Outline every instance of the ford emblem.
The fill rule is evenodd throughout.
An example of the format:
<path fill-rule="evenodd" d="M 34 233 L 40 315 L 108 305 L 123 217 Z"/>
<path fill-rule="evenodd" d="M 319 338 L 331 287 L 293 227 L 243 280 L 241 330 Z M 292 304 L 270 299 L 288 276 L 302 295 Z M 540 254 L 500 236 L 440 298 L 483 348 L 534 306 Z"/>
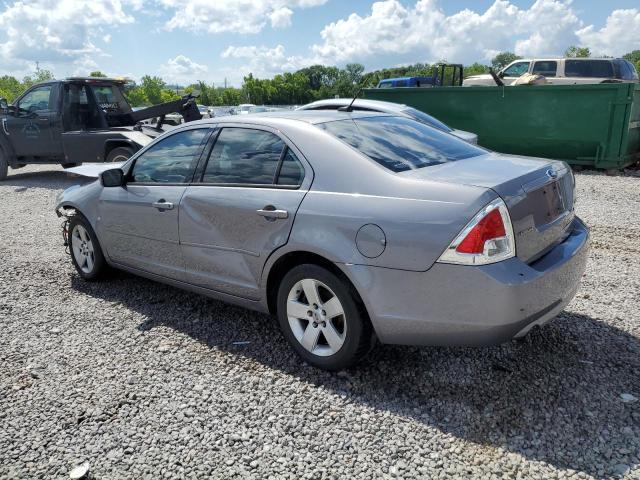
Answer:
<path fill-rule="evenodd" d="M 552 169 L 548 169 L 546 172 L 546 174 L 549 178 L 553 179 L 557 178 L 558 175 L 556 171 Z"/>

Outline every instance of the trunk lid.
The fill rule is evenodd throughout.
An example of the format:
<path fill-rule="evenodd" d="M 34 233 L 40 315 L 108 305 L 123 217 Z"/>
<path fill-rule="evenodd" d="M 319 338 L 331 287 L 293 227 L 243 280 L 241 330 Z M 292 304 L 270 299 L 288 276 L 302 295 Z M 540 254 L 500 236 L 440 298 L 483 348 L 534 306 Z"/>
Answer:
<path fill-rule="evenodd" d="M 516 246 L 516 255 L 524 262 L 533 262 L 566 238 L 569 233 L 567 229 L 574 217 L 574 192 L 573 177 L 568 166 L 564 162 L 545 159 L 491 153 L 486 155 L 428 167 L 402 173 L 407 176 L 445 182 L 478 186 L 492 189 L 504 200 L 509 211 L 514 231 Z"/>

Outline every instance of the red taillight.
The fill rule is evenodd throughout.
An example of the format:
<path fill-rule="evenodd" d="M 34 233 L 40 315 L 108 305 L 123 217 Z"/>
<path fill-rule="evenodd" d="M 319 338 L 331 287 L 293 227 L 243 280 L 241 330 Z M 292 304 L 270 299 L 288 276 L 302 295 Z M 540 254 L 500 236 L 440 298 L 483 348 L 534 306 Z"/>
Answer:
<path fill-rule="evenodd" d="M 440 256 L 437 262 L 467 265 L 481 265 L 493 263 L 512 258 L 515 254 L 515 243 L 512 224 L 508 210 L 503 200 L 498 197 L 479 211 L 468 223 Z"/>
<path fill-rule="evenodd" d="M 484 251 L 485 243 L 490 240 L 506 236 L 505 226 L 498 208 L 492 210 L 483 218 L 478 222 L 456 248 L 456 252 L 470 254 L 482 254 Z"/>

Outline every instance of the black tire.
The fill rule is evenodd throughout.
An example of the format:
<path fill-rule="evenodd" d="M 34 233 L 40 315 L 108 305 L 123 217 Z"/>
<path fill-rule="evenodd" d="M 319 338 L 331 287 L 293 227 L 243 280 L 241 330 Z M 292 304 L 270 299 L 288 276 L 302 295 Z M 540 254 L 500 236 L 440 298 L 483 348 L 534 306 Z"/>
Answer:
<path fill-rule="evenodd" d="M 81 165 L 81 163 L 63 163 L 62 166 L 65 169 L 76 167 Z"/>
<path fill-rule="evenodd" d="M 7 178 L 8 172 L 8 162 L 3 150 L 0 147 L 0 181 L 4 180 Z"/>
<path fill-rule="evenodd" d="M 104 277 L 108 270 L 108 266 L 105 260 L 98 240 L 90 224 L 86 218 L 79 213 L 71 217 L 69 224 L 69 232 L 68 241 L 72 262 L 77 271 L 84 280 L 91 281 L 95 281 Z M 92 259 L 91 264 L 84 262 L 79 254 L 78 249 L 82 251 L 86 251 L 86 242 L 79 244 L 77 243 L 83 241 L 81 227 L 88 236 L 89 236 L 93 253 L 90 257 Z M 78 235 L 76 235 L 76 229 L 78 229 Z"/>
<path fill-rule="evenodd" d="M 324 268 L 313 264 L 304 264 L 295 267 L 286 274 L 279 286 L 277 297 L 277 314 L 281 329 L 285 337 L 299 356 L 307 363 L 324 370 L 335 371 L 350 367 L 359 362 L 371 349 L 374 339 L 372 327 L 365 311 L 359 302 L 359 298 L 353 287 L 346 281 Z M 290 292 L 295 295 L 293 288 L 306 279 L 311 279 L 322 284 L 328 288 L 324 295 L 332 294 L 336 296 L 340 303 L 344 314 L 335 318 L 343 325 L 341 333 L 344 337 L 342 345 L 336 352 L 325 356 L 317 355 L 306 349 L 296 337 L 290 324 L 287 309 L 287 304 Z M 322 332 L 314 344 L 324 349 L 323 340 L 329 348 L 329 343 Z M 309 320 L 304 331 L 312 325 L 317 323 Z M 304 296 L 304 303 L 311 303 Z M 322 286 L 318 290 L 325 290 Z M 323 312 L 323 305 L 319 308 Z"/>
<path fill-rule="evenodd" d="M 109 152 L 107 156 L 105 161 L 109 163 L 118 162 L 123 162 L 127 160 L 132 156 L 134 152 L 132 148 L 126 147 L 116 147 Z"/>

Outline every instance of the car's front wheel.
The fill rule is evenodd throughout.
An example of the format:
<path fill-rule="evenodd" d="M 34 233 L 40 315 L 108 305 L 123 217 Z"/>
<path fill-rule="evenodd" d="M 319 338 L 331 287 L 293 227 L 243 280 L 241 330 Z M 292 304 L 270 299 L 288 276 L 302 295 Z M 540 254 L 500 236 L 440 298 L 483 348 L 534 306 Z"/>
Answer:
<path fill-rule="evenodd" d="M 72 261 L 76 269 L 83 279 L 90 281 L 99 280 L 104 274 L 108 267 L 106 263 L 98 240 L 90 224 L 82 215 L 77 214 L 70 218 L 68 230 L 69 232 L 68 240 Z"/>
<path fill-rule="evenodd" d="M 311 264 L 305 264 L 294 268 L 286 274 L 279 286 L 277 304 L 278 319 L 283 333 L 295 350 L 307 363 L 326 370 L 339 370 L 353 365 L 362 359 L 369 351 L 373 342 L 372 329 L 365 312 L 358 302 L 357 295 L 348 283 L 323 267 Z"/>

